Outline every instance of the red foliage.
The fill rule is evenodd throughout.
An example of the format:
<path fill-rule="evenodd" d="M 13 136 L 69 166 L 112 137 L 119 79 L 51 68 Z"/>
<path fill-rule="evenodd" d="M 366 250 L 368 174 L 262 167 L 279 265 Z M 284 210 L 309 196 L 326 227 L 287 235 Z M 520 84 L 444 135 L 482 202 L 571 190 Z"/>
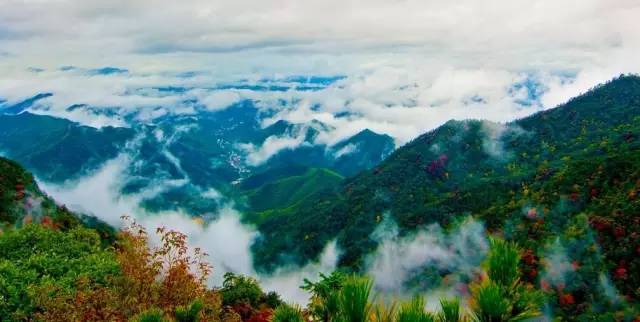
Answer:
<path fill-rule="evenodd" d="M 559 295 L 559 304 L 562 306 L 569 306 L 575 304 L 575 300 L 572 294 L 570 293 L 562 293 L 560 294 Z"/>
<path fill-rule="evenodd" d="M 593 217 L 595 218 L 591 218 L 590 222 L 592 227 L 600 232 L 602 232 L 611 227 L 611 222 L 607 219 L 599 217 Z"/>
<path fill-rule="evenodd" d="M 428 173 L 432 175 L 437 177 L 441 177 L 444 175 L 445 171 L 445 167 L 447 163 L 448 159 L 448 155 L 442 154 L 436 159 L 432 161 L 427 165 L 426 170 Z"/>
<path fill-rule="evenodd" d="M 624 237 L 626 234 L 625 228 L 618 226 L 614 228 L 614 232 L 613 232 L 615 237 L 619 239 L 620 238 Z"/>
<path fill-rule="evenodd" d="M 273 314 L 273 310 L 271 309 L 262 309 L 251 316 L 247 321 L 248 322 L 270 322 Z"/>
<path fill-rule="evenodd" d="M 40 222 L 42 226 L 44 226 L 51 229 L 57 229 L 58 227 L 51 217 L 47 216 L 43 216 Z"/>
<path fill-rule="evenodd" d="M 255 311 L 255 310 L 249 303 L 243 302 L 244 303 L 239 303 L 232 306 L 231 309 L 241 317 L 242 321 L 247 321 L 254 315 Z"/>
<path fill-rule="evenodd" d="M 575 202 L 578 200 L 579 196 L 580 195 L 576 192 L 572 192 L 570 196 L 571 200 Z"/>
<path fill-rule="evenodd" d="M 24 199 L 25 195 L 24 191 L 17 191 L 15 195 L 14 194 L 14 199 L 17 201 Z"/>
<path fill-rule="evenodd" d="M 571 263 L 573 270 L 576 270 L 580 268 L 580 262 L 578 261 L 574 261 Z"/>
<path fill-rule="evenodd" d="M 532 265 L 537 263 L 537 259 L 533 252 L 533 250 L 529 249 L 527 249 L 522 257 L 522 260 L 528 265 Z"/>
<path fill-rule="evenodd" d="M 614 277 L 617 279 L 626 279 L 627 277 L 627 269 L 624 267 L 620 266 L 614 270 Z"/>
<path fill-rule="evenodd" d="M 543 291 L 548 291 L 552 288 L 550 288 L 550 285 L 545 279 L 541 279 L 540 282 L 540 286 Z"/>

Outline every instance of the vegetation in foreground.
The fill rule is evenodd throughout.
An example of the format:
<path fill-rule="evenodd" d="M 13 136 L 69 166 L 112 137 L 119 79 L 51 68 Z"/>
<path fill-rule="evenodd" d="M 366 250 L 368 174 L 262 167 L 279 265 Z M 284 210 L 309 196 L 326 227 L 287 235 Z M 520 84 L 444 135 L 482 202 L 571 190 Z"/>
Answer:
<path fill-rule="evenodd" d="M 484 268 L 486 274 L 479 276 L 471 285 L 472 293 L 468 299 L 442 299 L 438 311 L 426 311 L 424 298 L 418 295 L 406 302 L 383 301 L 373 292 L 373 281 L 366 277 L 336 272 L 323 276 L 316 282 L 306 281 L 302 287 L 310 293 L 312 299 L 305 308 L 283 303 L 276 293 L 265 293 L 254 278 L 227 273 L 222 288 L 209 288 L 206 282 L 213 270 L 200 249 L 188 249 L 185 234 L 161 228 L 156 231 L 160 238 L 158 247 L 149 247 L 149 237 L 144 228 L 131 221 L 129 227 L 119 233 L 114 245 L 104 246 L 95 230 L 80 227 L 64 230 L 39 224 L 28 224 L 20 228 L 9 230 L 0 235 L 0 315 L 3 321 L 250 321 L 296 322 L 301 321 L 389 322 L 440 321 L 518 321 L 541 316 L 541 309 L 546 299 L 542 292 L 522 281 L 519 267 L 521 252 L 515 244 L 494 238 Z M 460 301 L 468 302 L 468 308 L 462 305 Z"/>

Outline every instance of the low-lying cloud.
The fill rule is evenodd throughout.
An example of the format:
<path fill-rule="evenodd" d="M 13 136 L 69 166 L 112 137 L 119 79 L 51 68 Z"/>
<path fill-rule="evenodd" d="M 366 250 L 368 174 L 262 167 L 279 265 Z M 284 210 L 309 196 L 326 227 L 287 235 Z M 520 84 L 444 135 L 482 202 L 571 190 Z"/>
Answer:
<path fill-rule="evenodd" d="M 332 271 L 336 268 L 339 252 L 335 242 L 329 243 L 317 262 L 310 263 L 303 267 L 290 266 L 281 268 L 271 275 L 259 275 L 253 268 L 253 260 L 250 248 L 253 241 L 259 234 L 253 227 L 241 223 L 239 213 L 229 204 L 218 211 L 215 220 L 205 223 L 190 214 L 178 211 L 151 213 L 140 207 L 140 203 L 143 199 L 151 197 L 173 186 L 173 182 L 157 182 L 153 187 L 133 195 L 121 195 L 120 190 L 126 175 L 126 169 L 130 166 L 131 158 L 126 153 L 105 163 L 102 167 L 93 173 L 77 180 L 60 185 L 39 182 L 43 190 L 59 202 L 74 210 L 93 215 L 116 227 L 120 227 L 123 223 L 120 218 L 124 214 L 133 218 L 150 232 L 155 232 L 156 228 L 163 226 L 186 233 L 190 245 L 202 248 L 209 256 L 209 261 L 214 265 L 214 272 L 211 283 L 218 286 L 222 284 L 224 272 L 233 272 L 253 276 L 259 279 L 265 290 L 278 292 L 288 301 L 303 303 L 307 301 L 309 295 L 299 288 L 305 278 L 316 278 L 320 272 L 327 273 Z M 153 242 L 155 236 L 151 234 Z"/>
<path fill-rule="evenodd" d="M 488 242 L 484 225 L 475 219 L 469 218 L 462 222 L 450 231 L 445 231 L 439 224 L 434 224 L 407 236 L 400 236 L 397 225 L 390 217 L 386 216 L 382 223 L 378 226 L 372 237 L 379 242 L 378 249 L 367 258 L 367 273 L 374 278 L 376 288 L 383 293 L 399 295 L 415 292 L 424 292 L 428 294 L 440 294 L 444 293 L 460 295 L 466 295 L 466 283 L 478 272 L 479 266 L 488 251 Z M 408 283 L 418 276 L 440 278 L 440 274 L 447 276 L 441 282 L 427 283 L 419 283 L 417 288 Z"/>

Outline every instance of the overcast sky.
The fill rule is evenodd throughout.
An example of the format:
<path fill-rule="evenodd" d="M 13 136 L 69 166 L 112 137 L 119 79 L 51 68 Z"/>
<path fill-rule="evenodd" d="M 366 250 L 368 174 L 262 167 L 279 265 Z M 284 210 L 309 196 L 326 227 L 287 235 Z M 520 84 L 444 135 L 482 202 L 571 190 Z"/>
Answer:
<path fill-rule="evenodd" d="M 61 105 L 82 100 L 93 104 L 156 105 L 163 102 L 141 102 L 141 98 L 120 98 L 125 84 L 185 82 L 166 76 L 182 72 L 200 72 L 207 76 L 197 80 L 201 86 L 221 81 L 298 74 L 344 75 L 349 77 L 342 87 L 325 91 L 303 101 L 321 104 L 324 112 L 334 112 L 347 102 L 364 117 L 350 122 L 352 128 L 370 127 L 394 135 L 401 143 L 449 118 L 482 117 L 503 121 L 557 104 L 619 74 L 640 72 L 640 0 L 462 0 L 456 1 L 414 0 L 272 0 L 179 0 L 0 0 L 0 98 L 16 99 L 45 90 L 55 92 Z M 529 111 L 516 104 L 508 86 L 533 76 L 544 90 L 537 105 Z M 131 70 L 130 74 L 108 79 L 59 72 L 60 67 L 71 65 L 89 69 L 105 66 L 115 66 Z M 484 99 L 484 107 L 476 109 L 465 107 L 460 103 L 474 94 Z M 324 117 L 303 112 L 280 116 L 291 118 Z M 387 113 L 383 108 L 404 107 Z"/>

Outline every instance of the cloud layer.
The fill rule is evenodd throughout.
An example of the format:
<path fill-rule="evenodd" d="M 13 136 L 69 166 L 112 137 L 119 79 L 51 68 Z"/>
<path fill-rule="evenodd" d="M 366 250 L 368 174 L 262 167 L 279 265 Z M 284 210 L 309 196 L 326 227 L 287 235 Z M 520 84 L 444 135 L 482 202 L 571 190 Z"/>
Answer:
<path fill-rule="evenodd" d="M 55 94 L 42 102 L 52 108 L 40 112 L 58 115 L 93 126 L 126 126 L 125 118 L 132 115 L 144 122 L 169 114 L 196 114 L 195 101 L 207 110 L 219 110 L 243 99 L 257 100 L 264 108 L 277 110 L 273 119 L 307 122 L 316 119 L 335 127 L 317 139 L 332 144 L 365 128 L 393 136 L 401 144 L 450 119 L 481 118 L 504 122 L 555 106 L 621 73 L 640 73 L 640 36 L 637 32 L 640 3 L 634 0 L 504 1 L 441 1 L 437 0 L 369 1 L 269 1 L 243 0 L 234 2 L 195 0 L 178 1 L 70 0 L 7 0 L 0 3 L 0 98 L 15 102 L 43 91 Z M 286 80 L 290 75 L 345 75 L 344 79 L 319 90 L 257 90 L 251 87 L 219 86 L 242 80 L 252 86 L 266 79 Z M 118 108 L 118 113 L 91 114 L 81 109 L 66 111 L 72 104 L 86 104 L 98 110 Z"/>
<path fill-rule="evenodd" d="M 276 291 L 288 301 L 304 303 L 308 300 L 308 294 L 299 288 L 305 278 L 315 279 L 320 272 L 327 273 L 335 270 L 339 254 L 335 241 L 328 244 L 322 253 L 318 262 L 301 267 L 293 266 L 283 267 L 270 275 L 260 275 L 253 269 L 253 258 L 249 248 L 259 233 L 252 227 L 240 223 L 240 215 L 230 204 L 218 211 L 216 220 L 206 223 L 189 214 L 172 211 L 149 213 L 138 205 L 142 199 L 159 193 L 173 184 L 169 181 L 156 182 L 154 189 L 148 189 L 137 194 L 122 196 L 119 192 L 125 178 L 127 167 L 131 166 L 131 159 L 126 153 L 108 162 L 95 172 L 77 180 L 60 185 L 39 182 L 40 186 L 58 202 L 66 204 L 70 209 L 93 215 L 118 228 L 124 223 L 120 218 L 124 214 L 133 218 L 150 232 L 155 232 L 157 228 L 162 226 L 177 230 L 187 235 L 189 244 L 195 247 L 199 247 L 209 254 L 208 260 L 214 265 L 214 273 L 211 280 L 212 285 L 221 286 L 225 272 L 233 272 L 257 277 L 266 291 Z M 151 233 L 152 243 L 156 236 Z"/>

